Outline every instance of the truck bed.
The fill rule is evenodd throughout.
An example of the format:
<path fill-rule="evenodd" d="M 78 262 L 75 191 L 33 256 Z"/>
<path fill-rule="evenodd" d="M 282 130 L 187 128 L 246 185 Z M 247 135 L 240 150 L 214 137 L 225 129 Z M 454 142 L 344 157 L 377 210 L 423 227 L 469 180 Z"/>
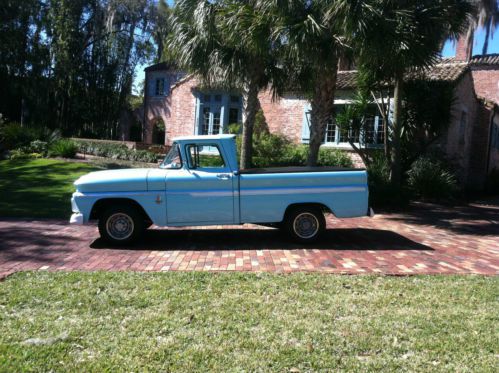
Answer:
<path fill-rule="evenodd" d="M 291 173 L 301 173 L 324 172 L 330 172 L 353 171 L 363 171 L 366 169 L 360 168 L 331 167 L 310 167 L 300 166 L 298 167 L 281 167 L 259 168 L 253 168 L 240 170 L 239 174 L 268 174 Z"/>

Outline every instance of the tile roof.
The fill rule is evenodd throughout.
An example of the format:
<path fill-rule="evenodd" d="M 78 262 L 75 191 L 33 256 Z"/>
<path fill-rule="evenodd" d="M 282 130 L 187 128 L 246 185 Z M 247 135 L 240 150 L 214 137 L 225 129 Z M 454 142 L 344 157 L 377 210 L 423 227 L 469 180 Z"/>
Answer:
<path fill-rule="evenodd" d="M 426 70 L 422 74 L 412 73 L 410 74 L 410 78 L 423 77 L 431 81 L 437 81 L 450 82 L 455 81 L 460 78 L 462 74 L 466 71 L 469 65 L 468 63 L 455 61 L 446 60 Z M 339 71 L 337 81 L 337 89 L 351 89 L 356 87 L 356 82 L 357 70 L 352 70 L 350 71 Z"/>
<path fill-rule="evenodd" d="M 481 55 L 473 56 L 470 62 L 473 65 L 495 65 L 499 66 L 499 54 L 491 54 L 487 55 Z"/>

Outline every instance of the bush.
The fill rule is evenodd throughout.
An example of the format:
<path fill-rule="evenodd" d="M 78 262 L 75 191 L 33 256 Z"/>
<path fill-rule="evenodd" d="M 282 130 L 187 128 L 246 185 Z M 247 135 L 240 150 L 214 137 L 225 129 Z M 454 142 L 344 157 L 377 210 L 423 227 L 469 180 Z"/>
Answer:
<path fill-rule="evenodd" d="M 43 154 L 38 153 L 34 152 L 29 152 L 29 148 L 17 148 L 19 149 L 11 150 L 9 153 L 9 159 L 12 160 L 35 159 L 38 158 L 43 158 Z"/>
<path fill-rule="evenodd" d="M 433 156 L 423 156 L 416 160 L 411 166 L 411 168 L 408 172 L 408 185 L 415 196 L 425 199 L 438 200 L 453 198 L 458 190 L 456 179 L 454 175 L 442 161 Z"/>
<path fill-rule="evenodd" d="M 78 150 L 78 147 L 76 143 L 70 140 L 66 139 L 62 139 L 52 144 L 49 148 L 49 156 L 57 156 L 65 158 L 75 158 L 76 154 Z"/>
<path fill-rule="evenodd" d="M 370 206 L 375 208 L 382 207 L 399 207 L 406 206 L 409 201 L 409 193 L 407 189 L 403 187 L 399 188 L 392 185 L 390 181 L 390 167 L 383 153 L 381 152 L 374 154 L 372 161 L 367 167 L 369 191 L 369 202 Z"/>
<path fill-rule="evenodd" d="M 28 146 L 31 142 L 37 139 L 35 131 L 31 129 L 26 127 L 22 127 L 19 123 L 8 123 L 0 126 L 0 143 L 4 149 L 9 150 L 19 148 L 24 146 Z"/>
<path fill-rule="evenodd" d="M 116 142 L 101 142 L 95 141 L 75 140 L 76 143 L 80 152 L 85 154 L 89 154 L 101 157 L 123 160 L 151 163 L 157 163 L 157 155 L 156 153 L 144 150 L 138 150 L 130 149 L 124 144 Z"/>
<path fill-rule="evenodd" d="M 47 154 L 49 146 L 48 142 L 43 141 L 39 140 L 36 140 L 31 142 L 29 147 L 31 152 L 41 154 L 45 156 Z"/>
<path fill-rule="evenodd" d="M 347 152 L 337 149 L 333 149 L 321 148 L 319 153 L 318 162 L 319 166 L 328 166 L 345 167 L 349 168 L 353 167 L 353 163 L 351 158 Z"/>
<path fill-rule="evenodd" d="M 282 136 L 262 132 L 258 135 L 255 135 L 254 138 L 252 160 L 252 165 L 255 167 L 266 167 L 289 166 L 289 155 L 292 151 L 292 145 L 289 140 Z"/>

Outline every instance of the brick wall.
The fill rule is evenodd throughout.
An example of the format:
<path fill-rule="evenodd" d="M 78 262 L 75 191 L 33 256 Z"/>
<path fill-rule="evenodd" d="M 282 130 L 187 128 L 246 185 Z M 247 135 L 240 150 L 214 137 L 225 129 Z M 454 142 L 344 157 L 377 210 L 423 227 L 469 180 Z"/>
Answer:
<path fill-rule="evenodd" d="M 165 145 L 171 145 L 173 137 L 181 136 L 194 135 L 195 129 L 196 99 L 194 95 L 194 92 L 199 83 L 197 79 L 192 76 L 176 86 L 171 92 L 170 99 L 170 118 L 166 125 L 166 136 Z"/>
<path fill-rule="evenodd" d="M 472 75 L 474 83 L 475 91 L 478 96 L 494 102 L 499 103 L 499 69 L 495 66 L 477 66 L 472 68 Z"/>
<path fill-rule="evenodd" d="M 277 133 L 286 137 L 296 143 L 301 143 L 301 136 L 304 113 L 305 106 L 307 102 L 304 98 L 296 95 L 288 95 L 275 101 L 272 100 L 272 94 L 268 91 L 264 91 L 259 94 L 259 99 L 260 105 L 271 133 Z"/>
<path fill-rule="evenodd" d="M 477 121 L 477 115 L 478 103 L 473 90 L 473 82 L 471 74 L 466 74 L 459 82 L 455 91 L 455 101 L 452 108 L 451 117 L 451 121 L 444 137 L 443 146 L 448 159 L 454 164 L 458 172 L 457 176 L 462 185 L 468 185 L 468 169 L 471 150 L 471 135 Z M 466 113 L 466 121 L 463 133 L 461 129 L 461 120 L 463 112 Z"/>

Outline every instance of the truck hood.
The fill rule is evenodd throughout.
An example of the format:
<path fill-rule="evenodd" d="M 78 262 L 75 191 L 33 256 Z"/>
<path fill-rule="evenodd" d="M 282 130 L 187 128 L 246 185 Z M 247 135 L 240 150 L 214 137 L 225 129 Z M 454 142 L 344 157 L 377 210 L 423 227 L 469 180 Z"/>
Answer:
<path fill-rule="evenodd" d="M 150 170 L 151 169 L 120 169 L 116 170 L 111 170 L 92 172 L 81 177 L 73 183 L 79 192 L 114 192 L 147 191 L 147 176 Z"/>

